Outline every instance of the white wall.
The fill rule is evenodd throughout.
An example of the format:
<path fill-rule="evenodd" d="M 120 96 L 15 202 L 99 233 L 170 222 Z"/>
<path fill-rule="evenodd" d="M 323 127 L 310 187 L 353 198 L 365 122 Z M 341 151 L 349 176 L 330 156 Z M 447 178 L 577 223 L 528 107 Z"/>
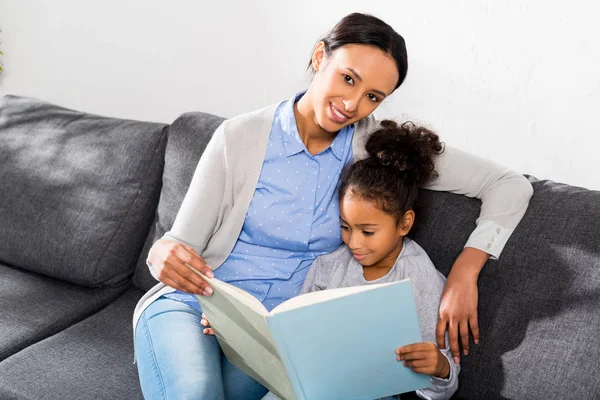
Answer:
<path fill-rule="evenodd" d="M 171 2 L 147 0 L 95 1 L 57 0 L 0 0 L 0 36 L 5 72 L 0 78 L 0 92 L 33 96 L 76 109 L 113 116 L 169 122 L 182 112 L 197 110 L 230 116 L 287 98 L 308 83 L 304 68 L 316 39 L 344 15 L 355 10 L 376 14 L 397 29 L 407 40 L 410 64 L 407 82 L 379 108 L 382 115 L 414 119 L 436 129 L 447 143 L 497 161 L 520 172 L 600 190 L 599 129 L 595 119 L 600 106 L 600 26 L 597 22 L 598 6 L 593 1 L 502 0 L 413 1 L 409 2 L 348 0 L 342 2 L 304 1 L 221 1 L 175 0 Z"/>

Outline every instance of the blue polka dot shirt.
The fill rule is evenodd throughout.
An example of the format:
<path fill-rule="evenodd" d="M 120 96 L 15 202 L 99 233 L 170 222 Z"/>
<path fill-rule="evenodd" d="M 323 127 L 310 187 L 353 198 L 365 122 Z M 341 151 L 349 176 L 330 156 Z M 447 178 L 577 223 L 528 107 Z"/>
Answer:
<path fill-rule="evenodd" d="M 329 147 L 315 155 L 310 154 L 299 135 L 294 114 L 294 104 L 305 93 L 301 92 L 282 104 L 276 109 L 262 170 L 239 237 L 229 257 L 215 272 L 215 277 L 243 289 L 256 297 L 270 310 L 279 304 L 299 294 L 309 267 L 317 256 L 337 250 L 341 243 L 341 237 L 337 189 L 343 167 L 352 160 L 351 142 L 354 129 L 353 125 L 346 127 L 339 132 Z M 178 291 L 164 296 L 185 302 L 198 309 L 199 305 L 194 296 Z"/>

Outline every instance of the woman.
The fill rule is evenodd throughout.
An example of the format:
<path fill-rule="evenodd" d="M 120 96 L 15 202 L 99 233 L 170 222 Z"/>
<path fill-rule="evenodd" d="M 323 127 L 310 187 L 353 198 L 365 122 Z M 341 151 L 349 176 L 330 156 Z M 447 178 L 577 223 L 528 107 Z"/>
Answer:
<path fill-rule="evenodd" d="M 224 359 L 215 337 L 202 335 L 201 310 L 191 293 L 210 295 L 212 290 L 186 263 L 207 275 L 227 281 L 255 295 L 270 309 L 298 293 L 311 263 L 318 256 L 335 250 L 341 243 L 338 200 L 336 190 L 342 168 L 353 160 L 365 158 L 364 142 L 379 124 L 370 114 L 404 81 L 407 70 L 407 56 L 403 38 L 388 25 L 374 17 L 356 13 L 344 17 L 314 49 L 309 65 L 315 74 L 308 89 L 288 101 L 225 121 L 217 130 L 203 154 L 171 231 L 153 245 L 147 261 L 153 274 L 161 282 L 141 299 L 134 316 L 135 346 L 142 391 L 147 399 L 260 398 L 267 390 Z M 451 191 L 482 199 L 482 209 L 476 228 L 453 267 L 443 292 L 437 329 L 438 347 L 445 348 L 444 333 L 448 330 L 454 362 L 459 363 L 458 336 L 467 355 L 469 326 L 476 344 L 480 338 L 477 323 L 477 276 L 489 256 L 497 257 L 526 210 L 533 189 L 523 177 L 480 159 L 448 147 L 434 162 L 438 177 L 426 184 L 427 189 Z"/>

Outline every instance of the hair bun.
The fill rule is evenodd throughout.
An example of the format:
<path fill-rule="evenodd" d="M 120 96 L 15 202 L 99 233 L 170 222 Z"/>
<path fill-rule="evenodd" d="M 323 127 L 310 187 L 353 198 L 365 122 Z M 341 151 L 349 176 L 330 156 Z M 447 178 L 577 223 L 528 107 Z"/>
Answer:
<path fill-rule="evenodd" d="M 372 160 L 385 167 L 391 167 L 404 174 L 409 179 L 419 185 L 425 183 L 431 176 L 434 171 L 434 156 L 443 152 L 443 147 L 437 134 L 423 127 L 418 126 L 411 122 L 405 122 L 400 125 L 392 120 L 383 120 L 380 124 L 380 128 L 371 135 L 366 144 L 366 149 Z"/>

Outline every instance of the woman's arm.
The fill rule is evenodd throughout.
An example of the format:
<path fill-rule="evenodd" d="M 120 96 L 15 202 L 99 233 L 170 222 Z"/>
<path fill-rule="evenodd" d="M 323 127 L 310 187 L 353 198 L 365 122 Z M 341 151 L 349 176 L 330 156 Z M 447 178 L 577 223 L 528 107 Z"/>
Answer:
<path fill-rule="evenodd" d="M 153 245 L 148 255 L 148 263 L 153 276 L 169 286 L 190 293 L 209 295 L 213 292 L 208 284 L 197 274 L 188 267 L 193 267 L 207 276 L 212 278 L 212 271 L 201 256 L 211 237 L 218 227 L 221 205 L 224 193 L 226 174 L 224 128 L 223 123 L 213 135 L 202 155 L 197 166 L 185 197 L 179 210 L 171 230 Z"/>
<path fill-rule="evenodd" d="M 476 221 L 476 227 L 470 236 L 465 246 L 481 250 L 494 258 L 498 258 L 512 233 L 524 215 L 533 192 L 531 185 L 525 177 L 504 167 L 480 157 L 446 146 L 444 152 L 435 158 L 435 170 L 438 176 L 423 187 L 438 191 L 446 191 L 480 199 L 482 203 L 480 215 Z"/>
<path fill-rule="evenodd" d="M 435 167 L 438 176 L 426 185 L 427 189 L 451 192 L 481 199 L 482 203 L 480 215 L 476 222 L 476 227 L 465 244 L 465 248 L 452 267 L 442 298 L 437 329 L 437 341 L 440 348 L 444 347 L 444 332 L 448 330 L 452 354 L 455 359 L 460 358 L 458 340 L 460 334 L 465 355 L 469 352 L 468 330 L 470 325 L 475 343 L 479 343 L 479 335 L 477 309 L 478 296 L 477 289 L 477 280 L 480 272 L 489 257 L 498 258 L 512 233 L 524 215 L 533 192 L 531 185 L 523 176 L 487 160 L 447 146 L 442 154 L 436 158 Z"/>

